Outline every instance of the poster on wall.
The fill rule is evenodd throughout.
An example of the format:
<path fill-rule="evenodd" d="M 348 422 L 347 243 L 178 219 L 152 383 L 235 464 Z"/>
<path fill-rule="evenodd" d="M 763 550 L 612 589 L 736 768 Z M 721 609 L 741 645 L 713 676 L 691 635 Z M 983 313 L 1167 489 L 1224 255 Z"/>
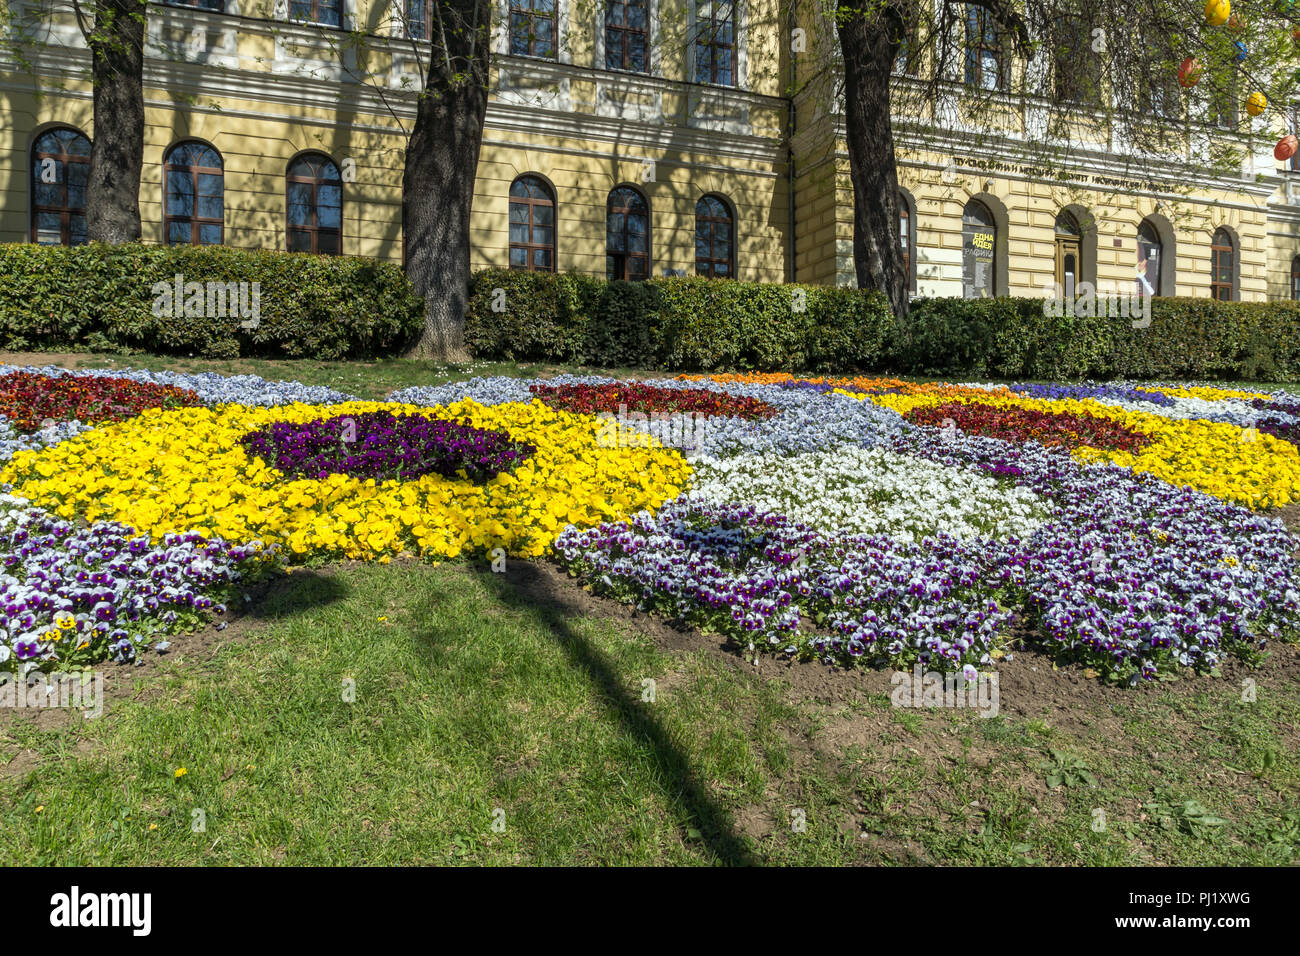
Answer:
<path fill-rule="evenodd" d="M 963 295 L 967 298 L 991 297 L 994 293 L 994 245 L 995 233 L 991 226 L 966 222 L 963 226 L 962 264 L 963 270 Z"/>

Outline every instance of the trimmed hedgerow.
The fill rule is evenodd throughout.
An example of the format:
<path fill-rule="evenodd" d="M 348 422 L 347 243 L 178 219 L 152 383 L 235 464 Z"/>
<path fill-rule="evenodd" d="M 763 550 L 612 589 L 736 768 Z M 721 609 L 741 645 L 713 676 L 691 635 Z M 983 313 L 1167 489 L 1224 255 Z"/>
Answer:
<path fill-rule="evenodd" d="M 868 369 L 881 366 L 894 333 L 894 320 L 883 296 L 834 287 L 766 284 L 696 278 L 662 278 L 640 283 L 610 282 L 578 275 L 489 270 L 475 276 L 465 338 L 476 357 L 581 363 L 614 367 L 658 367 L 677 370 L 751 369 L 790 370 Z"/>
<path fill-rule="evenodd" d="M 1300 376 L 1300 307 L 1290 302 L 1243 303 L 1179 297 L 1152 299 L 1150 325 L 1136 328 L 1133 319 L 1120 316 L 1088 317 L 1046 314 L 1042 298 L 1002 298 L 990 299 L 934 299 L 914 301 L 891 356 L 894 369 L 915 374 L 1051 380 L 1082 378 L 1256 379 L 1267 380 L 1290 379 Z"/>
<path fill-rule="evenodd" d="M 0 346 L 12 350 L 85 349 L 115 351 L 184 352 L 213 357 L 262 356 L 338 358 L 376 355 L 401 350 L 422 326 L 424 309 L 400 266 L 357 257 L 333 257 L 222 247 L 111 245 L 93 243 L 69 248 L 28 244 L 0 245 Z M 173 288 L 177 276 L 204 285 L 203 308 L 158 310 L 161 283 Z M 259 284 L 255 326 L 229 298 L 223 310 L 215 287 L 248 282 L 244 311 L 252 312 L 252 283 Z M 212 282 L 215 296 L 210 304 L 205 290 Z"/>

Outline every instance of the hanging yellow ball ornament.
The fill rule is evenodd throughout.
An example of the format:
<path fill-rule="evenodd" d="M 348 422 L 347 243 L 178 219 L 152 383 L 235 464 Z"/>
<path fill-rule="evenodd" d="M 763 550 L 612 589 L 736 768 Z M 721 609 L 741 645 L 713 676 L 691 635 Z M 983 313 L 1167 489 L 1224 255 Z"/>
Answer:
<path fill-rule="evenodd" d="M 1253 117 L 1258 116 L 1263 113 L 1267 105 L 1267 101 L 1265 95 L 1261 92 L 1256 91 L 1251 93 L 1246 101 L 1246 110 L 1249 115 Z"/>
<path fill-rule="evenodd" d="M 1231 14 L 1230 0 L 1207 0 L 1204 10 L 1205 22 L 1211 26 L 1220 26 L 1227 22 Z"/>

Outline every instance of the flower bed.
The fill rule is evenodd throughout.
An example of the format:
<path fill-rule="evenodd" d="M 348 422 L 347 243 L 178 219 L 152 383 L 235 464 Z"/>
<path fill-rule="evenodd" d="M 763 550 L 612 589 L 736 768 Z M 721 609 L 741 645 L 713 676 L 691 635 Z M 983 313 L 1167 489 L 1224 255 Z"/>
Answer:
<path fill-rule="evenodd" d="M 1269 511 L 1300 499 L 1300 453 L 1293 441 L 1300 403 L 1294 396 L 1193 384 L 1094 383 L 1005 387 L 856 377 L 807 379 L 767 373 L 629 383 L 569 375 L 540 383 L 498 378 L 403 390 L 379 403 L 284 383 L 130 372 L 117 378 L 193 392 L 189 408 L 146 408 L 120 422 L 75 421 L 27 432 L 0 417 L 0 479 L 12 492 L 13 531 L 0 536 L 13 579 L 2 644 L 21 665 L 130 655 L 157 635 L 192 622 L 247 572 L 271 560 L 388 559 L 403 553 L 438 559 L 503 550 L 521 557 L 551 556 L 596 590 L 727 636 L 744 648 L 845 664 L 987 669 L 1011 650 L 1012 625 L 1066 661 L 1133 682 L 1183 668 L 1213 673 L 1228 653 L 1252 655 L 1268 642 L 1300 634 L 1298 542 Z M 704 423 L 691 447 L 668 448 L 632 414 L 690 417 Z M 630 416 L 611 441 L 606 425 L 621 410 Z M 78 388 L 110 375 L 77 373 Z"/>
<path fill-rule="evenodd" d="M 536 450 L 534 446 L 514 440 L 505 432 L 480 429 L 463 422 L 410 414 L 395 415 L 385 410 L 351 416 L 345 415 L 302 423 L 276 422 L 240 439 L 247 452 L 293 478 L 327 479 L 332 473 L 379 480 L 416 478 L 428 474 L 463 478 L 481 486 L 502 472 L 511 472 Z"/>
<path fill-rule="evenodd" d="M 29 372 L 18 372 L 0 377 L 0 413 L 19 431 L 30 433 L 42 427 L 45 422 L 79 421 L 85 423 L 98 423 L 126 420 L 147 409 L 176 408 L 201 404 L 200 396 L 191 391 L 172 386 L 112 377 L 93 377 L 53 376 Z"/>
<path fill-rule="evenodd" d="M 704 389 L 661 388 L 637 383 L 594 384 L 530 385 L 530 392 L 553 407 L 581 414 L 630 412 L 672 414 L 695 414 L 707 416 L 731 416 L 753 420 L 766 420 L 777 414 L 778 409 L 761 400 Z"/>
<path fill-rule="evenodd" d="M 1085 446 L 1110 450 L 1136 451 L 1149 443 L 1150 437 L 1110 419 L 1068 412 L 1057 412 L 975 403 L 950 402 L 937 405 L 915 407 L 903 416 L 916 424 L 943 427 L 953 427 L 974 434 L 1016 442 L 1032 440 L 1049 447 L 1081 448 Z"/>
<path fill-rule="evenodd" d="M 299 404 L 260 409 L 236 405 L 146 413 L 128 422 L 84 433 L 41 452 L 18 452 L 0 477 L 24 496 L 66 518 L 119 521 L 154 536 L 190 530 L 236 542 L 259 540 L 286 546 L 292 554 L 372 559 L 407 553 L 439 558 L 500 547 L 516 555 L 540 556 L 565 524 L 590 524 L 658 505 L 681 492 L 690 470 L 679 453 L 652 447 L 602 447 L 596 419 L 556 411 L 540 403 L 485 406 L 466 401 L 437 409 L 369 402 L 322 406 Z M 385 480 L 334 472 L 322 478 L 294 478 L 244 449 L 243 436 L 280 424 L 291 434 L 314 421 L 388 414 L 436 417 L 508 436 L 513 448 L 533 447 L 532 456 L 485 482 L 430 473 L 406 480 Z"/>

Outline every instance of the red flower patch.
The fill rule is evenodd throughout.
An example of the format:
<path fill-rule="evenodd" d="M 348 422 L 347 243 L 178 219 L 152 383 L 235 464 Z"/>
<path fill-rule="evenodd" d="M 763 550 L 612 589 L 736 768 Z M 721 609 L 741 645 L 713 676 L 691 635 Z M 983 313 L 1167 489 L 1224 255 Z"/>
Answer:
<path fill-rule="evenodd" d="M 1046 412 L 1022 408 L 997 406 L 980 403 L 953 402 L 936 406 L 916 408 L 905 414 L 905 418 L 915 424 L 942 427 L 950 421 L 958 430 L 972 434 L 1015 442 L 1036 441 L 1046 446 L 1073 449 L 1083 446 L 1116 451 L 1136 451 L 1150 442 L 1149 436 L 1109 419 L 1068 412 Z"/>
<path fill-rule="evenodd" d="M 769 419 L 779 412 L 777 408 L 760 400 L 707 390 L 663 388 L 636 383 L 612 383 L 601 385 L 530 385 L 531 393 L 553 407 L 579 414 L 617 413 L 622 409 L 628 412 L 690 413 L 708 416 L 734 416 L 749 419 Z"/>
<path fill-rule="evenodd" d="M 51 376 L 27 372 L 0 376 L 0 414 L 9 419 L 19 431 L 31 433 L 38 430 L 44 420 L 64 421 L 76 420 L 91 424 L 130 419 L 148 408 L 167 409 L 203 405 L 202 399 L 194 392 L 172 386 L 144 383 L 124 378 L 84 376 Z"/>

